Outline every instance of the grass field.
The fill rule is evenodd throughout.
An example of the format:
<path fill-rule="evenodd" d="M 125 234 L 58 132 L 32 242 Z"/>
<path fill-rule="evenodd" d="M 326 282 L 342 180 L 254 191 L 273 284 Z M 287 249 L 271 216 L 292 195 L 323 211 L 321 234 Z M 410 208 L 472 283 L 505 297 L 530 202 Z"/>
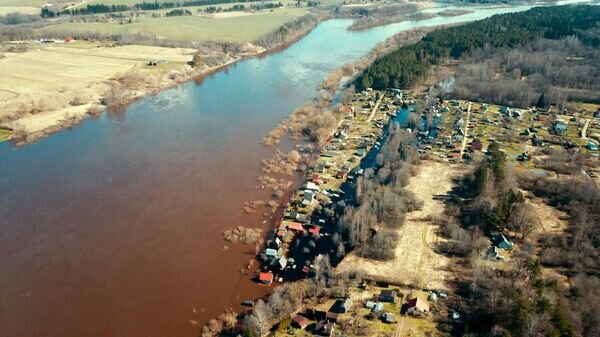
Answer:
<path fill-rule="evenodd" d="M 209 18 L 194 16 L 168 17 L 140 19 L 142 22 L 124 25 L 109 23 L 69 23 L 59 24 L 42 28 L 43 31 L 69 34 L 70 33 L 93 32 L 109 34 L 149 32 L 162 38 L 187 41 L 214 41 L 249 42 L 254 40 L 260 36 L 273 30 L 285 23 L 307 13 L 307 9 L 301 8 L 286 8 L 268 12 L 251 15 L 217 18 Z"/>
<path fill-rule="evenodd" d="M 18 12 L 21 13 L 35 15 L 39 15 L 41 12 L 40 8 L 36 7 L 27 7 L 7 6 L 4 6 L 0 7 L 0 16 L 7 15 L 5 14 Z"/>
<path fill-rule="evenodd" d="M 0 129 L 0 142 L 2 142 L 6 140 L 10 137 L 11 133 L 9 131 L 2 129 Z"/>
<path fill-rule="evenodd" d="M 0 7 L 40 7 L 45 4 L 48 3 L 48 0 L 0 0 Z M 73 1 L 76 2 L 78 1 Z"/>
<path fill-rule="evenodd" d="M 123 73 L 137 66 L 143 66 L 149 59 L 164 59 L 171 62 L 183 62 L 191 60 L 190 50 L 181 49 L 131 45 L 112 48 L 98 48 L 94 45 L 85 43 L 80 44 L 58 45 L 23 53 L 10 55 L 0 60 L 0 92 L 11 92 L 20 95 L 31 95 L 50 94 L 72 89 L 83 88 L 91 83 L 106 80 L 118 73 Z M 18 73 L 13 69 L 19 69 Z"/>

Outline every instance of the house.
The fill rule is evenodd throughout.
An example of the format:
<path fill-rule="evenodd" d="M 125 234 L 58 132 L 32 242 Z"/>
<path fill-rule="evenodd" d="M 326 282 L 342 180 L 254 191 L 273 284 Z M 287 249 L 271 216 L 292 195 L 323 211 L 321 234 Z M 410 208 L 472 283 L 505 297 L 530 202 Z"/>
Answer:
<path fill-rule="evenodd" d="M 70 37 L 66 37 L 64 41 L 66 43 L 70 43 L 75 41 L 73 37 L 69 36 Z"/>
<path fill-rule="evenodd" d="M 318 174 L 313 174 L 312 181 L 307 183 L 306 186 L 306 190 L 313 191 L 318 191 L 320 187 L 316 186 L 322 182 Z"/>
<path fill-rule="evenodd" d="M 328 311 L 326 314 L 326 320 L 330 321 L 331 322 L 337 322 L 339 315 L 339 313 Z"/>
<path fill-rule="evenodd" d="M 341 170 L 337 172 L 336 177 L 338 179 L 344 179 L 346 175 L 346 172 L 343 170 Z"/>
<path fill-rule="evenodd" d="M 259 281 L 264 284 L 269 285 L 273 282 L 273 279 L 274 277 L 272 272 L 261 272 L 259 275 Z"/>
<path fill-rule="evenodd" d="M 370 300 L 365 303 L 365 307 L 369 309 L 374 309 L 377 303 L 373 301 L 370 301 Z"/>
<path fill-rule="evenodd" d="M 479 138 L 476 138 L 472 141 L 471 146 L 473 150 L 476 150 L 481 151 L 483 147 L 483 146 Z"/>
<path fill-rule="evenodd" d="M 330 312 L 339 313 L 345 313 L 350 310 L 350 309 L 352 305 L 352 301 L 349 297 L 342 300 L 342 299 L 337 300 L 331 307 L 329 310 Z"/>
<path fill-rule="evenodd" d="M 314 192 L 309 190 L 305 190 L 304 193 L 303 202 L 302 200 L 302 205 L 307 206 L 309 206 L 314 200 Z"/>
<path fill-rule="evenodd" d="M 302 224 L 303 223 L 287 221 L 283 221 L 282 224 L 284 226 L 289 230 L 296 232 L 303 233 L 305 232 L 305 230 Z"/>
<path fill-rule="evenodd" d="M 326 320 L 322 320 L 316 323 L 315 327 L 314 332 L 320 335 L 325 336 L 331 336 L 333 332 L 334 328 L 334 322 L 331 322 Z"/>
<path fill-rule="evenodd" d="M 366 150 L 363 148 L 361 148 L 357 150 L 356 154 L 361 157 L 365 155 L 366 154 Z"/>
<path fill-rule="evenodd" d="M 310 322 L 306 317 L 299 315 L 297 315 L 292 318 L 292 325 L 297 328 L 301 329 L 305 329 L 310 323 Z"/>
<path fill-rule="evenodd" d="M 488 252 L 488 259 L 493 260 L 503 260 L 504 258 L 500 253 L 500 251 L 498 247 L 494 246 L 492 246 Z"/>
<path fill-rule="evenodd" d="M 596 145 L 596 144 L 592 142 L 588 142 L 587 146 L 588 150 L 593 151 L 598 151 L 598 145 Z"/>
<path fill-rule="evenodd" d="M 567 127 L 567 123 L 561 120 L 556 120 L 553 124 L 552 128 L 555 134 L 559 135 L 563 135 L 566 134 L 568 125 Z"/>
<path fill-rule="evenodd" d="M 379 295 L 378 298 L 379 301 L 384 302 L 395 303 L 396 301 L 396 292 L 392 290 L 382 290 Z"/>
<path fill-rule="evenodd" d="M 416 297 L 412 299 L 410 299 L 407 303 L 407 314 L 414 316 L 421 316 L 429 312 L 429 306 L 422 300 Z"/>
<path fill-rule="evenodd" d="M 395 323 L 395 317 L 393 313 L 391 313 L 387 312 L 389 313 L 384 313 L 382 318 L 385 323 Z"/>
<path fill-rule="evenodd" d="M 277 257 L 278 255 L 278 251 L 275 249 L 271 248 L 267 248 L 265 251 L 265 255 L 268 257 Z"/>
<path fill-rule="evenodd" d="M 508 250 L 512 250 L 513 244 L 502 234 L 497 234 L 492 237 L 492 241 L 493 245 L 501 249 Z"/>
<path fill-rule="evenodd" d="M 320 233 L 320 228 L 322 227 L 316 226 L 312 228 L 311 228 L 308 230 L 310 234 L 315 235 L 313 236 L 319 237 Z"/>
<path fill-rule="evenodd" d="M 277 259 L 273 260 L 271 264 L 274 268 L 277 268 L 281 270 L 284 270 L 288 263 L 287 257 L 283 256 Z"/>

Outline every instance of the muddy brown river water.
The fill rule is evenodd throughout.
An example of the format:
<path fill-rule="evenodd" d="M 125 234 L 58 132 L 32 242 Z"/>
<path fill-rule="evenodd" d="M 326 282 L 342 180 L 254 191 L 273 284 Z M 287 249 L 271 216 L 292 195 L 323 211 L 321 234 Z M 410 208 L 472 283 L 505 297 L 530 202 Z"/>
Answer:
<path fill-rule="evenodd" d="M 361 32 L 347 32 L 348 20 L 331 20 L 323 23 L 301 40 L 281 52 L 242 61 L 197 83 L 188 83 L 132 104 L 123 114 L 108 114 L 23 148 L 13 148 L 9 143 L 0 143 L 0 337 L 183 337 L 196 336 L 200 328 L 189 321 L 201 324 L 229 308 L 240 310 L 239 302 L 267 294 L 269 288 L 257 286 L 239 272 L 254 255 L 254 247 L 228 244 L 221 239 L 223 229 L 238 225 L 257 226 L 263 224 L 261 214 L 241 214 L 242 203 L 249 200 L 268 198 L 267 192 L 256 189 L 256 179 L 261 173 L 260 159 L 271 156 L 274 150 L 260 146 L 260 139 L 297 107 L 316 96 L 315 86 L 331 71 L 365 54 L 377 43 L 398 32 L 414 28 L 483 18 L 496 13 L 528 9 L 524 7 L 482 8 L 468 15 L 394 24 Z M 223 252 L 224 244 L 231 248 Z"/>

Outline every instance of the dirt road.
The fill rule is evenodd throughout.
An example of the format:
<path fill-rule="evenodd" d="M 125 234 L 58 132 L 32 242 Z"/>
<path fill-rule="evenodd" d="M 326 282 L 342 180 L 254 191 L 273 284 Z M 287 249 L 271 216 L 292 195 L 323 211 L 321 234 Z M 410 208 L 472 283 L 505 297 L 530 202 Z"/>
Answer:
<path fill-rule="evenodd" d="M 471 110 L 472 104 L 470 101 L 468 104 L 466 120 L 465 119 L 464 135 L 461 146 L 460 154 L 460 158 L 463 158 L 464 151 L 465 151 L 468 139 L 468 127 L 470 119 Z"/>
<path fill-rule="evenodd" d="M 336 269 L 341 272 L 356 269 L 362 269 L 370 276 L 423 288 L 446 288 L 446 281 L 450 276 L 447 267 L 450 261 L 448 257 L 438 254 L 435 250 L 436 244 L 446 240 L 437 233 L 438 226 L 433 223 L 432 219 L 443 216 L 444 203 L 442 199 L 453 187 L 452 178 L 464 171 L 465 165 L 449 165 L 445 163 L 426 161 L 420 165 L 418 175 L 411 178 L 407 189 L 411 191 L 424 202 L 423 208 L 408 215 L 404 225 L 398 231 L 400 238 L 395 253 L 395 259 L 383 262 L 363 259 L 351 252 Z"/>

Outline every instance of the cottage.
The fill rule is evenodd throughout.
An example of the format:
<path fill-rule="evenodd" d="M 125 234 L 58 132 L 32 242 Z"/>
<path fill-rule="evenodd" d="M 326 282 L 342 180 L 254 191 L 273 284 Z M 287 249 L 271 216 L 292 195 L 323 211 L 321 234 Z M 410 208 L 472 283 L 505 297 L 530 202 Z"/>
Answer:
<path fill-rule="evenodd" d="M 352 301 L 349 297 L 342 300 L 338 300 L 333 304 L 329 310 L 330 312 L 339 313 L 345 313 L 350 310 L 350 309 L 352 305 Z"/>
<path fill-rule="evenodd" d="M 273 262 L 271 264 L 272 266 L 281 270 L 284 270 L 288 263 L 287 257 L 283 256 L 273 260 Z"/>
<path fill-rule="evenodd" d="M 553 124 L 552 128 L 555 134 L 559 135 L 563 135 L 566 134 L 567 130 L 568 127 L 566 122 L 562 120 L 557 119 Z"/>
<path fill-rule="evenodd" d="M 479 138 L 476 138 L 472 141 L 471 146 L 473 150 L 476 150 L 481 151 L 483 147 L 483 146 Z"/>
<path fill-rule="evenodd" d="M 396 292 L 392 290 L 382 290 L 379 295 L 378 297 L 379 301 L 384 302 L 395 303 L 396 301 Z"/>
<path fill-rule="evenodd" d="M 330 321 L 331 322 L 337 322 L 339 315 L 339 313 L 328 311 L 326 314 L 326 320 Z"/>
<path fill-rule="evenodd" d="M 497 234 L 492 237 L 492 241 L 493 245 L 499 248 L 506 250 L 512 250 L 513 244 L 502 234 Z"/>
<path fill-rule="evenodd" d="M 313 191 L 317 191 L 319 190 L 318 183 L 319 185 L 322 181 L 319 176 L 318 174 L 313 174 L 312 181 L 307 183 L 306 186 L 306 190 Z"/>
<path fill-rule="evenodd" d="M 271 248 L 267 248 L 265 251 L 265 255 L 268 257 L 277 257 L 278 255 L 278 251 L 275 249 Z"/>
<path fill-rule="evenodd" d="M 320 320 L 315 326 L 315 333 L 316 333 L 323 336 L 329 336 L 333 333 L 334 327 L 334 323 L 326 320 Z"/>
<path fill-rule="evenodd" d="M 316 226 L 313 227 L 308 230 L 310 234 L 315 235 L 313 236 L 319 237 L 320 233 L 320 228 L 322 227 Z"/>
<path fill-rule="evenodd" d="M 429 307 L 424 301 L 419 299 L 420 298 L 415 297 L 415 298 L 409 300 L 407 304 L 407 314 L 414 316 L 421 316 L 429 312 Z"/>
<path fill-rule="evenodd" d="M 311 205 L 314 200 L 314 195 L 313 191 L 307 190 L 305 190 L 304 193 L 303 202 L 302 200 L 302 205 L 307 206 Z"/>
<path fill-rule="evenodd" d="M 269 285 L 273 282 L 273 279 L 274 277 L 272 272 L 261 272 L 259 275 L 259 281 L 264 284 Z"/>
<path fill-rule="evenodd" d="M 374 309 L 377 303 L 373 301 L 370 301 L 370 300 L 365 303 L 365 307 L 369 309 Z"/>
<path fill-rule="evenodd" d="M 385 323 L 395 323 L 395 317 L 393 313 L 391 313 L 387 312 L 389 313 L 384 313 L 382 318 Z"/>
<path fill-rule="evenodd" d="M 302 233 L 304 233 L 305 230 L 302 224 L 303 223 L 287 221 L 283 221 L 282 224 L 285 227 L 289 230 L 292 231 Z"/>
<path fill-rule="evenodd" d="M 361 148 L 357 150 L 356 154 L 361 157 L 365 156 L 366 152 L 367 151 L 363 148 Z"/>
<path fill-rule="evenodd" d="M 292 318 L 292 325 L 297 328 L 301 329 L 305 329 L 310 323 L 310 322 L 306 317 L 299 315 L 297 315 Z"/>

